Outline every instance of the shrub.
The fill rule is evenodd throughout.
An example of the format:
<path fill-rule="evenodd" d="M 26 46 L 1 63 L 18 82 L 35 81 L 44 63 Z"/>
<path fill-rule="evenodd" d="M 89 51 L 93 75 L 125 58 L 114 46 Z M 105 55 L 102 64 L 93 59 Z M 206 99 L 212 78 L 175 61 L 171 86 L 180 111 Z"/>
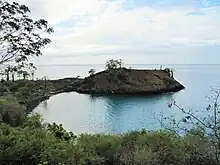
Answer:
<path fill-rule="evenodd" d="M 82 149 L 85 153 L 89 153 L 93 155 L 93 156 L 97 158 L 98 155 L 99 162 L 103 162 L 105 164 L 117 164 L 119 160 L 119 155 L 121 147 L 120 142 L 121 144 L 121 140 L 120 136 L 105 135 L 99 134 L 95 135 L 91 135 L 83 134 L 78 139 L 76 146 L 77 146 Z"/>
<path fill-rule="evenodd" d="M 47 126 L 48 131 L 52 133 L 55 137 L 62 140 L 69 141 L 74 139 L 77 137 L 72 133 L 74 132 L 68 132 L 63 128 L 62 124 L 58 125 L 55 123 L 51 124 L 48 124 L 48 128 Z"/>
<path fill-rule="evenodd" d="M 123 62 L 121 59 L 116 60 L 112 59 L 107 61 L 105 66 L 107 70 L 117 69 L 118 68 L 122 68 Z"/>
<path fill-rule="evenodd" d="M 195 136 L 194 134 L 190 133 L 184 136 L 180 137 L 168 131 L 148 132 L 146 130 L 131 132 L 120 135 L 111 135 L 97 134 L 93 135 L 83 134 L 74 137 L 70 136 L 66 139 L 66 135 L 71 135 L 67 131 L 63 129 L 62 125 L 52 124 L 53 125 L 43 124 L 39 114 L 26 118 L 20 126 L 14 127 L 4 124 L 0 124 L 0 164 L 8 165 L 21 164 L 25 165 L 34 164 L 40 165 L 44 164 L 53 165 L 53 164 L 80 165 L 158 165 L 216 165 L 213 153 L 214 153 L 206 138 L 201 139 L 201 136 Z M 194 146 L 190 148 L 189 146 Z"/>
<path fill-rule="evenodd" d="M 2 121 L 13 126 L 15 126 L 21 124 L 25 117 L 25 107 L 20 105 L 17 101 L 15 97 L 8 95 L 9 96 L 5 96 L 1 97 L 0 112 L 0 117 Z"/>
<path fill-rule="evenodd" d="M 26 121 L 29 123 L 24 123 L 23 127 L 10 127 L 9 125 L 1 124 L 0 127 L 0 164 L 10 165 L 21 164 L 27 165 L 32 164 L 39 164 L 46 161 L 50 164 L 56 164 L 61 163 L 68 164 L 72 164 L 73 147 L 69 142 L 61 140 L 57 138 L 51 134 L 44 128 L 38 128 L 38 124 L 34 127 L 28 125 L 32 122 L 28 121 L 34 118 L 30 118 Z"/>
<path fill-rule="evenodd" d="M 94 69 L 90 69 L 88 72 L 89 75 L 91 76 L 95 74 L 96 70 Z"/>

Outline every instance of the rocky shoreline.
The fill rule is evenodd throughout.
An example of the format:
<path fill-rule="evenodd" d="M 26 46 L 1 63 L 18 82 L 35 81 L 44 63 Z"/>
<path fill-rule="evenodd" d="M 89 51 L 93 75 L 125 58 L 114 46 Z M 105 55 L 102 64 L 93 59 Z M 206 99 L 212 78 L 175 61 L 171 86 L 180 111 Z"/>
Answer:
<path fill-rule="evenodd" d="M 129 95 L 127 94 L 134 95 L 149 95 L 166 93 L 171 92 L 177 92 L 185 88 L 184 86 L 177 81 L 172 77 L 170 77 L 170 74 L 163 70 L 144 70 L 128 69 L 123 68 L 112 71 L 104 71 L 88 77 L 81 81 L 76 90 L 76 92 L 86 94 L 110 95 L 108 94 L 115 95 Z"/>
<path fill-rule="evenodd" d="M 79 90 L 75 91 L 75 92 L 83 94 L 100 95 L 98 96 L 103 95 L 103 96 L 106 95 L 130 95 L 143 96 L 156 95 L 160 94 L 167 93 L 177 92 L 185 88 L 186 87 L 179 85 L 181 86 L 176 86 L 172 88 L 168 89 L 164 88 L 164 89 L 155 90 L 147 91 L 134 91 L 122 92 L 118 91 L 120 92 L 114 91 L 116 92 L 110 91 L 105 91 L 89 90 Z"/>

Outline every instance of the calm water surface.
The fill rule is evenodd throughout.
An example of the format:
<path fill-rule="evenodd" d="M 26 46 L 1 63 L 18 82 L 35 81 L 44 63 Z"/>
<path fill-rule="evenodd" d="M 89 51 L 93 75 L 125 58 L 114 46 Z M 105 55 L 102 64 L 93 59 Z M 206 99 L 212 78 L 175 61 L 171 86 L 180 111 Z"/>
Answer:
<path fill-rule="evenodd" d="M 185 86 L 185 90 L 175 93 L 164 94 L 159 96 L 147 97 L 118 96 L 98 97 L 93 97 L 89 95 L 82 94 L 78 94 L 74 92 L 61 94 L 51 97 L 47 102 L 43 102 L 33 111 L 41 114 L 46 122 L 53 122 L 62 123 L 65 128 L 76 133 L 119 133 L 144 128 L 151 130 L 160 129 L 160 124 L 156 118 L 159 118 L 161 113 L 167 116 L 175 114 L 177 118 L 181 118 L 182 114 L 175 108 L 168 108 L 167 104 L 171 98 L 175 98 L 176 102 L 188 109 L 188 107 L 200 115 L 206 115 L 205 108 L 209 103 L 205 97 L 210 95 L 210 87 L 215 87 L 218 85 L 220 78 L 220 65 L 167 65 L 163 67 L 170 67 L 175 69 L 175 78 Z M 67 77 L 73 77 L 79 75 L 83 77 L 86 76 L 89 69 L 94 68 L 98 71 L 104 69 L 104 65 L 86 65 L 64 66 L 60 66 L 40 66 L 36 76 L 40 78 L 46 75 L 48 78 L 53 79 Z M 134 68 L 159 68 L 159 65 L 130 65 Z"/>

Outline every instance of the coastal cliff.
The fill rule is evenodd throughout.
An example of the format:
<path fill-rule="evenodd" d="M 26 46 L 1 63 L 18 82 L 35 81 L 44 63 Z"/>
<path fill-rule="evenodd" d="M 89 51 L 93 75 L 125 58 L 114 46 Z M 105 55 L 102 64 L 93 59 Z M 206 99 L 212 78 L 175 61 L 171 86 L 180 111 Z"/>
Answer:
<path fill-rule="evenodd" d="M 142 70 L 122 68 L 117 68 L 119 69 L 107 70 L 103 71 L 90 76 L 81 81 L 80 84 L 76 90 L 76 92 L 80 93 L 95 94 L 157 94 L 169 92 L 175 92 L 184 89 L 184 86 L 177 81 L 172 77 L 171 77 L 170 73 L 165 70 Z"/>

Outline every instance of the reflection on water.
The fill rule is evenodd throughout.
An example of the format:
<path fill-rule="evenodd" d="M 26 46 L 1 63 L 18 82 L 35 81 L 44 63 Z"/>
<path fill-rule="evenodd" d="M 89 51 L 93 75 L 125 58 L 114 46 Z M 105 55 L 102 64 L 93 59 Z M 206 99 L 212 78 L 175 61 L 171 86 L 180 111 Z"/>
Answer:
<path fill-rule="evenodd" d="M 150 129 L 157 129 L 161 128 L 154 116 L 160 117 L 159 114 L 162 113 L 166 116 L 174 114 L 181 119 L 182 115 L 176 108 L 168 108 L 167 103 L 171 98 L 175 98 L 178 104 L 183 105 L 186 109 L 191 108 L 199 115 L 206 115 L 205 108 L 209 104 L 205 98 L 209 93 L 210 86 L 216 86 L 220 78 L 220 65 L 202 66 L 193 65 L 187 66 L 181 65 L 176 67 L 170 67 L 175 69 L 175 76 L 186 88 L 185 90 L 175 93 L 166 94 L 158 96 L 143 97 L 121 96 L 116 96 L 96 97 L 84 94 L 70 93 L 65 93 L 54 96 L 46 102 L 44 102 L 33 111 L 35 112 L 39 112 L 47 122 L 53 122 L 62 123 L 66 129 L 70 130 L 76 133 L 80 133 L 84 132 L 91 133 L 98 133 L 102 132 L 109 133 L 119 133 L 134 130 L 139 130 L 143 128 Z M 88 68 L 93 68 L 93 66 L 87 66 L 86 68 L 82 67 L 83 68 L 78 67 L 77 72 L 86 73 Z M 61 68 L 57 66 L 57 70 L 62 71 L 58 74 L 65 74 L 68 67 Z M 53 71 L 55 68 L 50 69 L 52 70 L 47 70 L 47 76 L 55 76 Z M 74 68 L 71 70 L 72 66 L 67 70 L 72 72 Z"/>
<path fill-rule="evenodd" d="M 134 130 L 140 130 L 141 128 L 154 129 L 159 127 L 158 123 L 155 123 L 154 113 L 158 114 L 162 111 L 166 110 L 167 112 L 171 110 L 166 106 L 168 100 L 172 98 L 173 94 L 166 94 L 159 96 L 144 97 L 118 96 L 114 96 L 98 97 L 82 94 L 73 93 L 66 93 L 57 95 L 53 97 L 46 102 L 44 102 L 34 110 L 38 112 L 43 115 L 44 119 L 48 122 L 52 122 L 63 123 L 64 127 L 74 132 L 78 133 L 85 132 L 96 133 L 100 132 L 111 133 L 117 133 L 129 131 Z M 162 110 L 161 107 L 165 107 Z"/>

